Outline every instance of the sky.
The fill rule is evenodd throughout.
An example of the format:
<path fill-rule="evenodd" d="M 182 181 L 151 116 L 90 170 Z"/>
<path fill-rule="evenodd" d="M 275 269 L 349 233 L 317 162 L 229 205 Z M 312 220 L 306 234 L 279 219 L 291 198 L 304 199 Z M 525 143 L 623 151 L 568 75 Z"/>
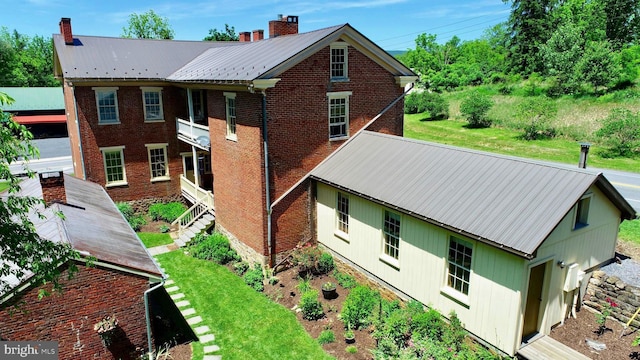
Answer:
<path fill-rule="evenodd" d="M 348 23 L 365 36 L 386 50 L 404 50 L 415 47 L 415 38 L 421 33 L 436 34 L 438 42 L 445 42 L 455 35 L 465 41 L 481 37 L 484 30 L 506 20 L 509 16 L 510 4 L 499 0 L 339 0 L 326 1 L 260 0 L 209 1 L 166 0 L 109 0 L 103 1 L 83 0 L 0 0 L 2 11 L 0 15 L 0 26 L 30 36 L 48 36 L 59 32 L 59 22 L 62 17 L 70 17 L 73 34 L 115 37 L 119 37 L 128 23 L 128 16 L 133 13 L 141 14 L 151 9 L 167 20 L 174 31 L 176 40 L 202 40 L 212 28 L 223 32 L 226 24 L 235 28 L 235 33 L 264 29 L 268 38 L 268 21 L 277 19 L 278 14 L 299 16 L 299 32 L 305 32 L 341 24 Z"/>

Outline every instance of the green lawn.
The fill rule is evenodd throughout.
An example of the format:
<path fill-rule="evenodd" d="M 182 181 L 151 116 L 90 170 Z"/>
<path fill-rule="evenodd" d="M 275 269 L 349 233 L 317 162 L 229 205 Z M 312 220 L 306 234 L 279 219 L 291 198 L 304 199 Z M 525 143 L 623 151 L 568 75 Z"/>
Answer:
<path fill-rule="evenodd" d="M 420 114 L 405 115 L 405 136 L 411 138 L 485 151 L 540 160 L 573 164 L 578 165 L 580 150 L 579 142 L 561 138 L 545 140 L 527 141 L 518 139 L 521 133 L 514 130 L 494 127 L 481 129 L 470 129 L 465 126 L 468 122 L 459 120 L 423 121 L 424 115 Z M 602 158 L 599 154 L 599 149 L 597 145 L 593 145 L 590 150 L 588 160 L 588 166 L 593 167 L 633 172 L 640 172 L 640 159 L 617 158 L 613 159 Z"/>
<path fill-rule="evenodd" d="M 168 233 L 158 233 L 140 232 L 137 233 L 139 237 L 147 248 L 163 245 L 167 245 L 173 243 L 172 239 Z"/>
<path fill-rule="evenodd" d="M 160 264 L 180 288 L 193 307 L 203 319 L 202 325 L 208 325 L 215 337 L 215 344 L 221 347 L 220 353 L 224 360 L 241 359 L 332 359 L 323 350 L 319 344 L 307 334 L 292 312 L 245 285 L 242 279 L 225 268 L 208 261 L 200 260 L 190 257 L 178 250 L 157 256 Z M 194 359 L 202 359 L 202 345 L 197 342 L 194 346 Z"/>
<path fill-rule="evenodd" d="M 640 246 L 640 218 L 632 221 L 624 221 L 620 226 L 619 239 L 626 241 L 632 242 Z"/>

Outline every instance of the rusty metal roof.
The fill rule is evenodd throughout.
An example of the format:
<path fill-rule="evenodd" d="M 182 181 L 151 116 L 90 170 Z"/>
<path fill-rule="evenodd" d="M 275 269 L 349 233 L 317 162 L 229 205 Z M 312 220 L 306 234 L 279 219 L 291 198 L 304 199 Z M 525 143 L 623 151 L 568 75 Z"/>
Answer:
<path fill-rule="evenodd" d="M 85 256 L 89 255 L 95 257 L 98 261 L 111 264 L 119 267 L 126 271 L 140 272 L 153 276 L 163 276 L 162 272 L 156 264 L 137 235 L 129 225 L 106 192 L 100 185 L 64 174 L 64 183 L 67 200 L 66 204 L 56 202 L 47 208 L 33 209 L 30 218 L 40 236 L 44 239 L 57 242 L 67 242 L 76 250 Z M 21 187 L 20 196 L 31 196 L 42 198 L 42 191 L 38 177 L 24 180 L 20 183 Z M 44 214 L 44 219 L 37 216 L 37 210 Z M 64 219 L 56 215 L 56 211 L 62 212 Z"/>
<path fill-rule="evenodd" d="M 362 50 L 394 75 L 405 76 L 416 76 L 413 72 L 393 57 L 366 38 L 348 24 L 344 24 L 304 33 L 287 35 L 250 42 L 223 42 L 132 39 L 88 36 L 74 36 L 74 45 L 66 45 L 61 35 L 53 34 L 57 74 L 69 79 L 92 80 L 156 80 L 180 82 L 241 83 L 257 79 L 270 79 L 322 48 L 339 39 L 347 42 L 351 45 Z"/>
<path fill-rule="evenodd" d="M 532 257 L 536 250 L 581 197 L 593 184 L 597 185 L 620 210 L 622 218 L 635 218 L 635 211 L 602 174 L 578 168 L 572 169 L 541 162 L 431 143 L 372 132 L 363 131 L 311 172 L 312 178 L 440 226 L 524 257 Z"/>

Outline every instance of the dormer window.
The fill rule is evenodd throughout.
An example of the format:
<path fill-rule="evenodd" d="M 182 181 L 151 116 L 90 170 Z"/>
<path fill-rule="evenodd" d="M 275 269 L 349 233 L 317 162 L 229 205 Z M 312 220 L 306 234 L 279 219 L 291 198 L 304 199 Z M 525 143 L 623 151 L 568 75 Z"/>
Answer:
<path fill-rule="evenodd" d="M 348 45 L 345 43 L 337 43 L 330 46 L 331 54 L 331 62 L 330 66 L 331 70 L 331 81 L 348 81 Z"/>

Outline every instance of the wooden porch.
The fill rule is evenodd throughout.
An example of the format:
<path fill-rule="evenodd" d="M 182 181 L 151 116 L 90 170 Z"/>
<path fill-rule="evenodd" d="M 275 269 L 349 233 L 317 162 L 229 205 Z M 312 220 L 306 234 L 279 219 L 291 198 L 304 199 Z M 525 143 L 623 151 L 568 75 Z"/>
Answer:
<path fill-rule="evenodd" d="M 589 360 L 590 358 L 567 346 L 555 340 L 548 336 L 544 335 L 536 339 L 519 349 L 517 353 L 518 358 L 532 360 Z"/>

